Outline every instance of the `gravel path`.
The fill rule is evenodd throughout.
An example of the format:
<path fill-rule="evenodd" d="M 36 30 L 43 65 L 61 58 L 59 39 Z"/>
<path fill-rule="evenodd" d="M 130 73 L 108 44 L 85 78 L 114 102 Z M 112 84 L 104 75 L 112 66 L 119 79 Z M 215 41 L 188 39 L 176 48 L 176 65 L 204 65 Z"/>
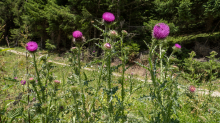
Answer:
<path fill-rule="evenodd" d="M 197 88 L 196 93 L 203 95 L 205 95 L 209 94 L 209 90 L 205 89 L 203 89 Z M 26 55 L 26 53 L 20 52 L 13 50 L 7 50 L 7 51 L 20 55 Z M 220 92 L 216 91 L 215 91 L 213 92 L 212 92 L 211 96 L 214 97 L 220 97 Z M 119 73 L 113 72 L 113 75 L 116 76 L 120 77 L 122 75 Z M 68 65 L 63 63 L 51 61 L 53 62 L 53 63 L 61 65 L 66 65 L 64 66 Z M 87 68 L 83 68 L 86 70 L 93 71 L 94 69 Z M 140 78 L 136 78 L 137 80 L 145 82 L 143 81 L 146 81 Z M 153 82 L 150 80 L 148 80 L 148 82 Z M 0 47 L 0 49 L 5 49 L 1 47 Z M 180 85 L 179 88 L 181 88 Z M 28 56 L 31 57 L 33 56 Z"/>

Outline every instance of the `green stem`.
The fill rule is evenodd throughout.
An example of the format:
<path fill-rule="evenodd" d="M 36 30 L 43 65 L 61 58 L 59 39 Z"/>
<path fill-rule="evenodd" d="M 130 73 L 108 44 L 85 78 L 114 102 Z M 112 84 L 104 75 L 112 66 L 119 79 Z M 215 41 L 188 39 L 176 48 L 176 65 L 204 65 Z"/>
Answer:
<path fill-rule="evenodd" d="M 122 103 L 121 106 L 122 104 L 122 109 L 123 123 L 124 121 L 124 94 L 125 96 L 124 87 L 124 80 L 125 66 L 126 55 L 123 51 L 123 37 L 122 35 L 121 42 L 121 57 L 124 56 L 123 60 L 122 61 L 122 77 L 121 84 L 122 88 L 121 95 L 122 99 Z"/>
<path fill-rule="evenodd" d="M 80 58 L 80 52 L 81 54 L 80 50 L 81 52 L 81 48 L 82 47 L 78 46 L 78 78 L 81 90 L 81 95 L 83 103 L 83 107 L 84 113 L 86 117 L 87 120 L 88 118 L 85 106 L 85 98 L 83 85 L 81 81 L 81 73 L 80 75 L 81 70 L 81 66 L 80 61 L 81 63 Z"/>
<path fill-rule="evenodd" d="M 75 106 L 76 113 L 76 117 L 79 123 L 79 117 L 78 104 L 76 99 L 77 99 L 76 95 L 77 94 L 73 93 Z"/>
<path fill-rule="evenodd" d="M 45 101 L 44 89 L 42 85 L 41 81 L 37 67 L 35 56 L 35 53 L 33 53 L 33 57 L 35 69 L 37 76 L 37 80 L 40 86 L 41 90 L 40 92 L 42 93 L 42 99 L 45 103 L 46 99 Z M 38 93 L 37 91 L 36 93 Z M 39 97 L 38 96 L 38 98 L 39 98 Z"/>
<path fill-rule="evenodd" d="M 109 94 L 107 96 L 107 103 L 109 108 L 109 112 L 111 115 L 112 109 L 112 101 L 110 99 L 112 95 L 111 94 L 111 52 L 110 50 L 109 55 L 107 59 L 107 68 L 108 82 L 108 90 Z"/>
<path fill-rule="evenodd" d="M 163 70 L 162 57 L 162 42 L 159 47 L 160 49 L 160 82 L 163 83 Z"/>

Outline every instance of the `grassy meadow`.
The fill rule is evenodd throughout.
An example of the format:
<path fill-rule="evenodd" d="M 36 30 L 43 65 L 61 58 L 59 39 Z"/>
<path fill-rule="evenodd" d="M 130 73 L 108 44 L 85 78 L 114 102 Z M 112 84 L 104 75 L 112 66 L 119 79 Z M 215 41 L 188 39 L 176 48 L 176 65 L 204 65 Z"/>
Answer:
<path fill-rule="evenodd" d="M 101 84 L 96 98 L 95 99 L 95 104 L 93 108 L 91 108 L 93 98 L 95 94 L 100 68 L 96 67 L 89 71 L 87 70 L 81 69 L 82 78 L 84 83 L 85 97 L 85 105 L 88 117 L 87 121 L 83 115 L 82 102 L 78 94 L 74 96 L 71 92 L 71 85 L 78 86 L 74 81 L 73 67 L 61 65 L 53 63 L 50 73 L 54 80 L 59 80 L 60 84 L 55 88 L 53 81 L 49 81 L 46 87 L 47 99 L 44 103 L 40 104 L 37 99 L 36 94 L 33 90 L 31 85 L 27 79 L 36 75 L 31 57 L 27 58 L 24 56 L 5 51 L 0 53 L 1 73 L 1 96 L 0 100 L 1 108 L 1 122 L 14 122 L 18 123 L 29 122 L 28 113 L 29 113 L 31 122 L 46 122 L 45 113 L 47 109 L 48 122 L 101 122 L 122 122 L 122 118 L 120 116 L 121 90 L 120 77 L 112 76 L 112 81 L 111 81 L 114 91 L 112 94 L 113 111 L 111 117 L 109 115 L 107 109 L 108 104 L 106 102 L 107 97 L 104 92 L 105 88 L 106 80 L 103 76 L 102 86 Z M 170 116 L 175 120 L 171 122 L 205 122 L 214 123 L 220 121 L 219 115 L 220 103 L 219 97 L 210 97 L 207 95 L 202 95 L 198 92 L 190 93 L 187 86 L 194 83 L 189 83 L 180 76 L 176 78 L 176 79 L 180 86 L 178 92 L 177 107 L 175 110 L 175 115 Z M 151 82 L 144 82 L 136 79 L 139 75 L 126 75 L 124 82 L 125 94 L 124 109 L 125 107 L 124 113 L 126 116 L 126 122 L 152 122 L 153 114 L 155 111 L 152 101 L 152 96 L 150 96 L 150 88 L 153 87 Z M 38 59 L 37 66 L 42 69 L 43 62 Z M 76 106 L 78 106 L 78 110 L 80 114 L 78 118 L 76 116 Z M 26 85 L 21 85 L 21 80 L 27 80 Z M 49 60 L 55 61 L 53 55 L 50 55 Z M 198 86 L 201 88 L 205 88 L 205 84 Z M 43 77 L 41 81 L 46 81 Z M 79 90 L 79 88 L 75 88 L 75 91 Z M 37 91 L 41 91 L 39 87 Z M 77 100 L 73 100 L 75 96 Z M 23 51 L 21 49 L 17 51 Z M 107 74 L 104 71 L 103 74 Z M 29 87 L 29 93 L 27 92 Z"/>

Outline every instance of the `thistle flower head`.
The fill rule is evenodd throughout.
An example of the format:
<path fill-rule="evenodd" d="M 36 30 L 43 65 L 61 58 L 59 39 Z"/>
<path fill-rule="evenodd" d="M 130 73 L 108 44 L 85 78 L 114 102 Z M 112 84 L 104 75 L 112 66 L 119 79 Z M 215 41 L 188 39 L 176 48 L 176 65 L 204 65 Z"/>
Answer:
<path fill-rule="evenodd" d="M 153 37 L 157 39 L 163 39 L 167 37 L 169 35 L 170 31 L 169 26 L 163 23 L 159 23 L 155 25 L 153 29 Z"/>
<path fill-rule="evenodd" d="M 17 78 L 18 77 L 14 77 L 15 81 Z"/>
<path fill-rule="evenodd" d="M 193 93 L 197 90 L 196 89 L 192 84 L 190 87 L 189 85 L 189 90 L 192 94 Z"/>
<path fill-rule="evenodd" d="M 36 80 L 35 82 L 34 78 L 30 77 L 32 78 L 28 78 L 30 79 L 28 80 L 31 84 L 35 84 Z"/>
<path fill-rule="evenodd" d="M 115 19 L 115 18 L 114 14 L 113 14 L 109 12 L 105 12 L 102 16 L 103 20 L 108 23 L 110 23 L 114 21 Z"/>
<path fill-rule="evenodd" d="M 25 85 L 26 83 L 26 81 L 25 80 L 21 80 L 21 85 Z"/>
<path fill-rule="evenodd" d="M 70 50 L 75 53 L 77 52 L 78 48 L 76 47 L 72 47 Z"/>
<path fill-rule="evenodd" d="M 60 81 L 58 80 L 54 80 L 55 85 L 56 84 L 60 84 Z"/>
<path fill-rule="evenodd" d="M 72 34 L 74 38 L 79 39 L 77 38 L 82 38 L 83 35 L 82 32 L 81 32 L 77 30 L 72 33 Z"/>
<path fill-rule="evenodd" d="M 115 38 L 118 37 L 118 33 L 114 30 L 110 30 L 108 34 L 111 38 Z"/>
<path fill-rule="evenodd" d="M 80 43 L 84 42 L 85 38 L 83 36 L 82 32 L 81 32 L 77 30 L 78 31 L 74 31 L 72 35 L 73 35 L 73 42 L 76 43 Z"/>
<path fill-rule="evenodd" d="M 181 45 L 177 44 L 175 44 L 175 47 L 179 49 L 181 48 Z"/>
<path fill-rule="evenodd" d="M 127 34 L 129 33 L 125 30 L 122 30 L 122 34 L 125 36 L 129 35 Z"/>
<path fill-rule="evenodd" d="M 37 51 L 38 47 L 38 44 L 36 42 L 32 41 L 31 41 L 26 44 L 26 48 L 29 52 L 33 52 Z"/>
<path fill-rule="evenodd" d="M 104 48 L 108 50 L 111 49 L 111 44 L 109 43 L 105 43 L 104 46 Z"/>
<path fill-rule="evenodd" d="M 176 44 L 172 47 L 175 53 L 176 52 L 177 52 L 181 50 L 181 45 L 177 44 Z"/>

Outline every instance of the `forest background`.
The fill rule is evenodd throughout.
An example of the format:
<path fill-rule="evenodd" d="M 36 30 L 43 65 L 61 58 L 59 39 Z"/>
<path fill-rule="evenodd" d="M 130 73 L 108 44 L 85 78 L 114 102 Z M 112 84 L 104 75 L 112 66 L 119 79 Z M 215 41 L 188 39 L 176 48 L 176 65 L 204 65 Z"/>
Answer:
<path fill-rule="evenodd" d="M 5 45 L 9 47 L 21 46 L 30 41 L 36 41 L 39 45 L 41 49 L 47 49 L 51 51 L 65 52 L 75 45 L 72 42 L 72 32 L 76 30 L 80 30 L 87 40 L 94 38 L 102 38 L 100 31 L 93 26 L 99 24 L 96 20 L 100 21 L 104 12 L 110 12 L 114 14 L 116 18 L 116 23 L 113 28 L 119 31 L 126 29 L 130 36 L 125 39 L 125 46 L 129 47 L 132 57 L 138 56 L 140 52 L 144 52 L 147 48 L 143 41 L 144 39 L 148 44 L 151 40 L 152 29 L 156 23 L 167 23 L 171 29 L 169 37 L 167 39 L 168 44 L 172 45 L 178 43 L 183 46 L 182 50 L 185 55 L 193 49 L 199 57 L 208 56 L 211 51 L 214 50 L 220 54 L 220 0 L 0 0 L 0 32 L 1 46 Z M 93 43 L 99 41 L 97 40 L 87 44 L 86 46 L 88 51 L 92 54 L 93 51 L 97 51 L 100 55 L 102 51 Z"/>

